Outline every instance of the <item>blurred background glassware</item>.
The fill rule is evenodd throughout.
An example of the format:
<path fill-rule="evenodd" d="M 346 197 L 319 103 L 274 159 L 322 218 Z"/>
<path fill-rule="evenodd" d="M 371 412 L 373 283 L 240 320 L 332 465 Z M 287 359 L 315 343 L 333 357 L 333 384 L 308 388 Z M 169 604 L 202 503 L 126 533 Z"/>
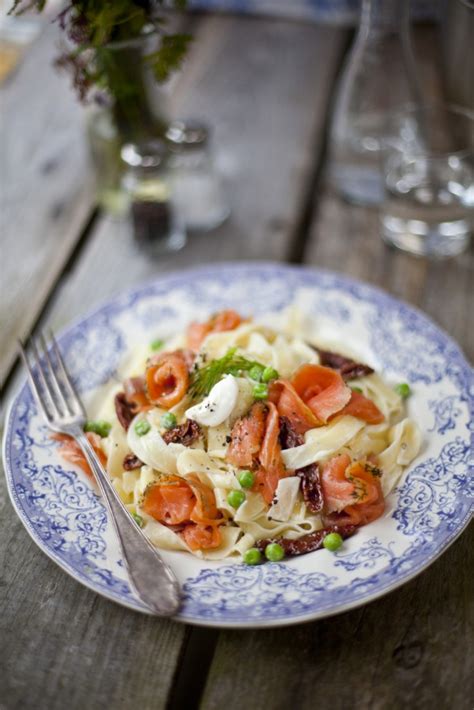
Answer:
<path fill-rule="evenodd" d="M 186 234 L 183 220 L 179 213 L 174 199 L 168 164 L 169 153 L 164 141 L 154 140 L 136 144 L 130 143 L 123 146 L 121 153 L 124 169 L 122 184 L 134 237 L 138 246 L 153 257 L 181 249 L 186 244 Z"/>
<path fill-rule="evenodd" d="M 474 113 L 456 107 L 433 104 L 420 107 L 406 107 L 390 119 L 392 139 L 385 149 L 384 171 L 385 175 L 385 202 L 381 211 L 382 233 L 386 242 L 410 253 L 438 258 L 457 255 L 467 248 L 473 226 L 474 206 Z"/>
<path fill-rule="evenodd" d="M 97 201 L 100 207 L 113 215 L 119 216 L 125 212 L 126 202 L 121 186 L 121 179 L 123 171 L 123 163 L 120 156 L 122 144 L 119 134 L 113 120 L 109 107 L 94 104 L 86 108 L 86 132 L 88 141 L 89 153 L 93 171 Z"/>
<path fill-rule="evenodd" d="M 203 122 L 193 119 L 172 121 L 165 135 L 170 149 L 170 166 L 176 203 L 188 229 L 196 231 L 206 231 L 216 228 L 226 220 L 230 213 L 230 209 L 226 200 L 221 178 L 214 163 L 210 145 L 210 130 Z"/>
<path fill-rule="evenodd" d="M 347 59 L 338 85 L 330 135 L 329 178 L 331 183 L 344 198 L 353 203 L 366 205 L 379 204 L 383 198 L 383 174 L 381 153 L 386 135 L 386 116 L 395 108 L 408 103 L 419 103 L 420 94 L 410 36 L 410 9 L 409 0 L 362 0 L 361 13 L 358 31 L 353 45 Z"/>
<path fill-rule="evenodd" d="M 441 0 L 440 25 L 441 67 L 446 100 L 451 103 L 474 111 L 474 0 Z"/>

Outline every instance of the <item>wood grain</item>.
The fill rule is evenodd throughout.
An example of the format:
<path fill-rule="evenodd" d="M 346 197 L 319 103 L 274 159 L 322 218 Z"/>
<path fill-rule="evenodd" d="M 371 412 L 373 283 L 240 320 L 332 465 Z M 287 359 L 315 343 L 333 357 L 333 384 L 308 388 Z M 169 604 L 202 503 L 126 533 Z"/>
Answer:
<path fill-rule="evenodd" d="M 172 268 L 218 259 L 259 257 L 284 259 L 298 215 L 304 183 L 314 167 L 315 155 L 332 81 L 346 33 L 279 21 L 218 17 L 203 20 L 194 43 L 193 52 L 182 79 L 174 85 L 170 102 L 175 112 L 203 116 L 215 127 L 215 145 L 226 176 L 234 216 L 213 234 L 193 238 L 183 253 L 154 261 L 135 250 L 127 225 L 108 218 L 101 220 L 56 289 L 47 314 L 41 319 L 57 328 L 116 292 Z M 165 706 L 180 661 L 196 657 L 196 643 L 187 644 L 191 633 L 175 623 L 143 617 L 102 599 L 65 575 L 32 544 L 7 502 L 0 518 L 0 610 L 3 636 L 8 640 L 0 649 L 7 672 L 0 675 L 0 700 L 8 710 L 35 707 L 39 697 L 41 709 L 99 707 L 159 709 Z M 170 701 L 180 705 L 185 694 L 188 673 L 177 673 L 178 689 Z M 187 707 L 196 706 L 191 698 Z"/>
<path fill-rule="evenodd" d="M 321 134 L 330 90 L 346 34 L 341 31 L 275 21 L 221 17 L 208 19 L 198 32 L 189 62 L 191 77 L 183 75 L 184 89 L 179 84 L 169 102 L 175 115 L 200 115 L 215 127 L 215 145 L 218 162 L 226 172 L 228 193 L 232 203 L 232 216 L 222 227 L 207 234 L 190 236 L 188 246 L 180 253 L 153 259 L 135 248 L 127 223 L 105 217 L 97 226 L 78 263 L 61 285 L 49 318 L 54 328 L 62 327 L 72 317 L 126 287 L 141 283 L 169 270 L 218 260 L 259 258 L 284 260 L 301 210 L 301 195 L 314 163 L 316 145 Z M 320 58 L 324 56 L 324 72 Z"/>
<path fill-rule="evenodd" d="M 68 84 L 68 79 L 53 70 L 52 61 L 57 52 L 58 27 L 48 23 L 32 48 L 27 53 L 17 73 L 1 88 L 2 120 L 0 135 L 2 158 L 2 170 L 0 187 L 2 252 L 0 316 L 2 327 L 2 345 L 0 349 L 0 384 L 6 375 L 14 359 L 17 338 L 27 334 L 38 316 L 49 293 L 64 265 L 89 216 L 93 203 L 93 189 L 88 175 L 87 152 L 83 137 L 83 114 Z"/>
<path fill-rule="evenodd" d="M 438 262 L 425 260 L 391 249 L 384 244 L 380 235 L 380 223 L 378 211 L 347 205 L 329 190 L 323 194 L 320 204 L 318 218 L 313 226 L 306 254 L 307 263 L 324 266 L 380 286 L 395 296 L 421 308 L 458 341 L 468 358 L 474 359 L 473 301 L 474 265 L 474 253 L 472 249 L 454 259 Z"/>
<path fill-rule="evenodd" d="M 208 710 L 224 706 L 230 710 L 241 708 L 242 696 L 236 689 L 242 689 L 251 707 L 278 710 L 287 708 L 333 710 L 384 710 L 441 708 L 472 709 L 474 690 L 471 659 L 474 651 L 474 563 L 473 553 L 474 529 L 473 525 L 429 570 L 402 588 L 362 608 L 333 618 L 288 629 L 251 632 L 221 632 L 200 708 Z M 452 261 L 431 262 L 389 249 L 381 242 L 378 211 L 348 205 L 327 189 L 319 194 L 304 256 L 305 263 L 335 270 L 372 283 L 421 308 L 458 341 L 469 357 L 474 358 L 473 312 L 474 254 L 472 250 Z M 421 28 L 416 38 L 425 89 L 435 96 L 439 91 L 432 51 L 434 36 L 431 28 Z"/>
<path fill-rule="evenodd" d="M 0 636 L 2 640 L 0 654 L 1 679 L 0 708 L 11 710 L 62 710 L 69 708 L 99 710 L 105 707 L 128 708 L 135 707 L 136 698 L 140 698 L 142 708 L 161 708 L 165 706 L 186 628 L 170 621 L 154 619 L 125 609 L 105 600 L 76 583 L 35 547 L 8 503 L 1 508 L 0 534 L 2 541 L 0 552 L 1 581 L 0 608 Z M 0 487 L 4 495 L 4 482 L 2 476 Z"/>
<path fill-rule="evenodd" d="M 202 710 L 213 710 L 223 706 L 231 710 L 241 708 L 241 697 L 234 689 L 244 688 L 250 707 L 277 710 L 293 707 L 303 710 L 315 708 L 338 710 L 352 709 L 391 710 L 407 707 L 414 710 L 430 708 L 469 710 L 474 696 L 471 663 L 474 633 L 474 609 L 472 576 L 474 531 L 473 527 L 431 568 L 399 590 L 362 608 L 325 620 L 295 627 L 256 632 L 234 631 L 221 634 L 201 706 Z"/>

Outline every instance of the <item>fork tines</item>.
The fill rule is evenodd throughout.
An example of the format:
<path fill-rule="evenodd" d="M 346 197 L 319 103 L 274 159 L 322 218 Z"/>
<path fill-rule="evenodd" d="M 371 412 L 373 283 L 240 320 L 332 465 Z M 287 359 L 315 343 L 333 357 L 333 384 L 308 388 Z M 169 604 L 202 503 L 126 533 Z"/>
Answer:
<path fill-rule="evenodd" d="M 50 334 L 52 346 L 48 349 L 44 336 L 41 332 L 37 338 L 32 337 L 29 342 L 29 348 L 32 358 L 31 364 L 24 345 L 19 340 L 20 353 L 27 371 L 33 395 L 42 413 L 50 425 L 55 421 L 70 419 L 80 416 L 85 417 L 84 410 L 71 378 L 67 370 L 57 343 L 52 333 Z"/>

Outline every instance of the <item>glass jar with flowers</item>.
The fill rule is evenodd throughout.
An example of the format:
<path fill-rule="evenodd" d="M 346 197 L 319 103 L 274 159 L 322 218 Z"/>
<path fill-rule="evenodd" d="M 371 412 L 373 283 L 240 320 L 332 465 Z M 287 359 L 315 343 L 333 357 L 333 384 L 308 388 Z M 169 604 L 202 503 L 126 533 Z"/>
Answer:
<path fill-rule="evenodd" d="M 87 131 L 97 179 L 98 197 L 102 205 L 114 211 L 120 204 L 119 190 L 121 171 L 120 151 L 124 144 L 164 137 L 167 127 L 167 120 L 159 87 L 182 65 L 191 36 L 187 34 L 167 31 L 168 18 L 163 7 L 184 10 L 187 0 L 115 0 L 111 2 L 98 2 L 94 0 L 70 0 L 56 18 L 64 34 L 65 42 L 55 64 L 70 74 L 79 99 L 87 104 Z M 16 14 L 35 9 L 42 12 L 48 0 L 16 0 L 10 12 Z"/>

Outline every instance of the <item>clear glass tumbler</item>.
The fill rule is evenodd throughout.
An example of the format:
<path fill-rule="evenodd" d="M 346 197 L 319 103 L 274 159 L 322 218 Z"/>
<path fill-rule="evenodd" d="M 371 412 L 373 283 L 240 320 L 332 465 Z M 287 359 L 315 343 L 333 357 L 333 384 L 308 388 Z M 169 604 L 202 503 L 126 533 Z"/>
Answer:
<path fill-rule="evenodd" d="M 385 241 L 403 250 L 419 255 L 439 258 L 457 255 L 467 248 L 473 226 L 474 204 L 474 115 L 466 110 L 442 105 L 428 105 L 419 107 L 408 107 L 402 110 L 391 119 L 391 140 L 385 147 L 384 170 L 385 201 L 381 210 L 382 234 Z"/>

